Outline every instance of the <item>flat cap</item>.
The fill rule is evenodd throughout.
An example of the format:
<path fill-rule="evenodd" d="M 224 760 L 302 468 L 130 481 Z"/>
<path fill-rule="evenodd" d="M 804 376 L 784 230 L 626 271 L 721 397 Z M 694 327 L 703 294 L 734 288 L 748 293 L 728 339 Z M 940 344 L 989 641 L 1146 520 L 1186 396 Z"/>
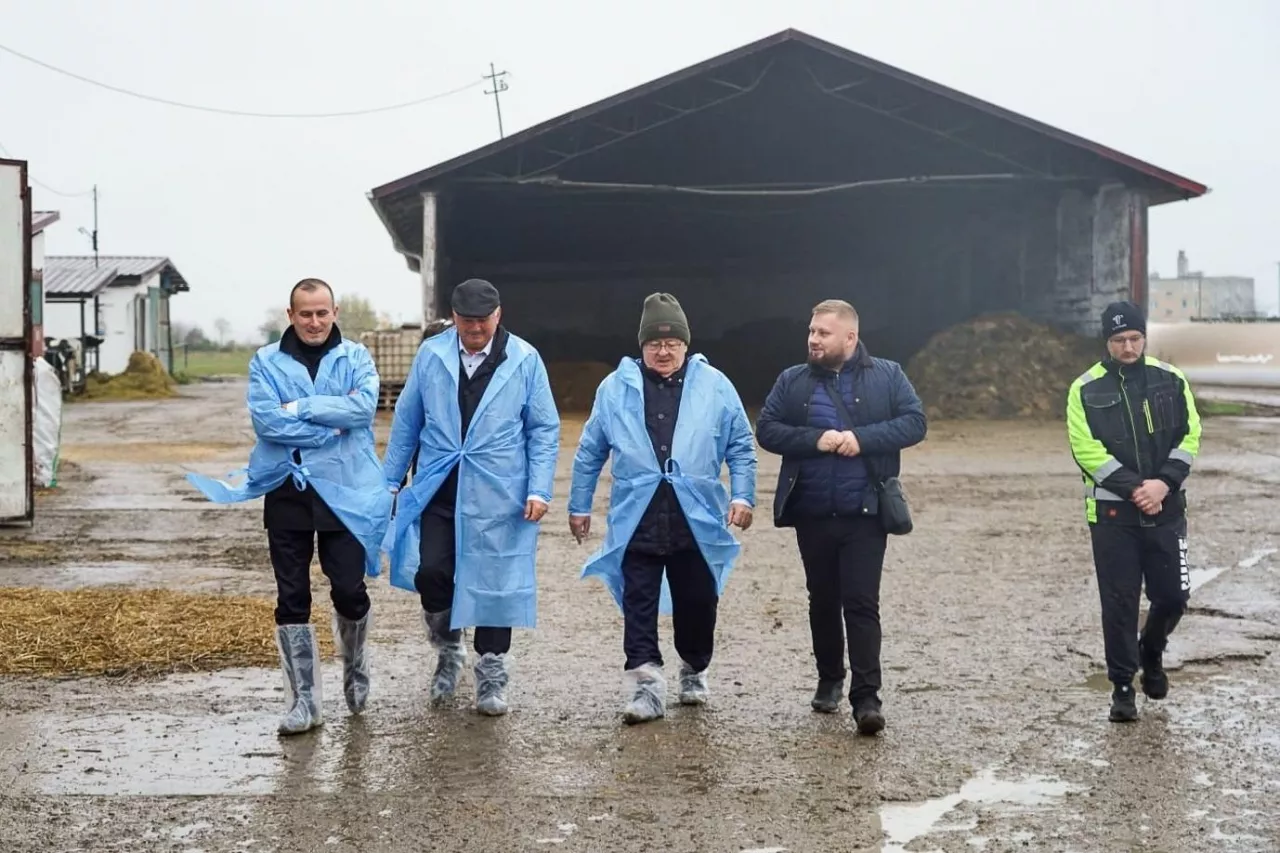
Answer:
<path fill-rule="evenodd" d="M 451 297 L 451 305 L 453 312 L 460 316 L 472 318 L 488 317 L 501 305 L 498 291 L 490 282 L 480 279 L 468 279 L 454 288 Z"/>

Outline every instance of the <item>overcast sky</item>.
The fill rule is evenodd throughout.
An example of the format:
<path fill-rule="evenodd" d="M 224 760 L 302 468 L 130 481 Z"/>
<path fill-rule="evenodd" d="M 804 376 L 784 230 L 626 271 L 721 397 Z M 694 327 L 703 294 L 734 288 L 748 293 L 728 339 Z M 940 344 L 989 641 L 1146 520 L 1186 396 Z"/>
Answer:
<path fill-rule="evenodd" d="M 1204 273 L 1252 276 L 1262 307 L 1276 310 L 1280 254 L 1280 108 L 1280 4 L 1263 0 L 1077 0 L 1043 3 L 1026 0 L 830 0 L 616 3 L 591 0 L 408 2 L 404 0 L 0 0 L 0 44 L 93 79 L 173 100 L 256 112 L 334 112 L 396 103 L 478 82 L 492 61 L 510 73 L 503 108 L 507 134 L 790 26 L 1084 136 L 1211 186 L 1209 197 L 1152 209 L 1151 268 L 1171 276 L 1180 247 Z M 370 116 L 323 120 L 274 120 L 207 114 L 138 100 L 69 79 L 0 51 L 0 144 L 14 157 L 30 160 L 33 178 L 65 194 L 99 186 L 101 253 L 169 255 L 193 289 L 174 300 L 174 319 L 211 324 L 226 316 L 239 336 L 252 335 L 268 309 L 282 309 L 290 285 L 303 276 L 325 277 L 340 292 L 360 292 L 398 319 L 419 320 L 419 288 L 365 197 L 370 188 L 495 140 L 494 102 L 478 87 L 422 106 Z M 92 206 L 88 196 L 62 197 L 36 186 L 36 208 L 63 212 L 45 239 L 52 254 L 88 253 Z"/>

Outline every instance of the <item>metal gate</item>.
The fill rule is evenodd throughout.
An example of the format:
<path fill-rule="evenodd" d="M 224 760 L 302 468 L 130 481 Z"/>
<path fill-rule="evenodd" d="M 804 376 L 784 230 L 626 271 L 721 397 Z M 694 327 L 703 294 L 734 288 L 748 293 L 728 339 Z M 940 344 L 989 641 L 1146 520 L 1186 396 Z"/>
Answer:
<path fill-rule="evenodd" d="M 29 356 L 31 340 L 31 214 L 26 162 L 0 159 L 0 522 L 32 521 L 34 517 L 33 420 L 33 366 Z"/>

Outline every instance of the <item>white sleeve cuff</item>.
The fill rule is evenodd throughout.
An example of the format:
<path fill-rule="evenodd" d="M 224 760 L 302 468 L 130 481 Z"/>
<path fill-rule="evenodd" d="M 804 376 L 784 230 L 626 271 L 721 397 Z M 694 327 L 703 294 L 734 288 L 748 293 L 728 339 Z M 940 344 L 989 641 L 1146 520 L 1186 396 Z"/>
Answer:
<path fill-rule="evenodd" d="M 749 509 L 753 509 L 753 505 L 745 499 L 732 499 L 731 504 L 735 504 L 743 506 Z"/>
<path fill-rule="evenodd" d="M 292 415 L 297 416 L 298 404 L 297 400 L 287 403 L 284 407 L 287 412 Z"/>

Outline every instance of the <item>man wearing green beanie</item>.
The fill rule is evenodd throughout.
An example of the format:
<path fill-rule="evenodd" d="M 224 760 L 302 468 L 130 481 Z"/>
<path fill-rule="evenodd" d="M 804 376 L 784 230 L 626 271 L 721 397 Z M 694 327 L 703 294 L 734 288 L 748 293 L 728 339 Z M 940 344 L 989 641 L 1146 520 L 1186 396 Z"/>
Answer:
<path fill-rule="evenodd" d="M 603 545 L 589 558 L 582 575 L 601 577 L 624 615 L 624 721 L 632 724 L 664 717 L 667 691 L 657 631 L 659 612 L 673 615 L 676 649 L 681 659 L 679 701 L 686 705 L 703 705 L 708 697 L 707 670 L 712 658 L 718 601 L 740 549 L 728 526 L 750 527 L 757 467 L 754 437 L 739 395 L 727 377 L 698 354 L 688 356 L 690 325 L 676 297 L 656 292 L 644 300 L 639 330 L 640 358 L 626 357 L 600 385 L 575 456 L 569 509 L 571 533 L 580 544 L 589 536 L 593 496 L 605 461 L 612 455 L 612 489 Z M 731 496 L 719 481 L 724 465 L 730 469 Z"/>

